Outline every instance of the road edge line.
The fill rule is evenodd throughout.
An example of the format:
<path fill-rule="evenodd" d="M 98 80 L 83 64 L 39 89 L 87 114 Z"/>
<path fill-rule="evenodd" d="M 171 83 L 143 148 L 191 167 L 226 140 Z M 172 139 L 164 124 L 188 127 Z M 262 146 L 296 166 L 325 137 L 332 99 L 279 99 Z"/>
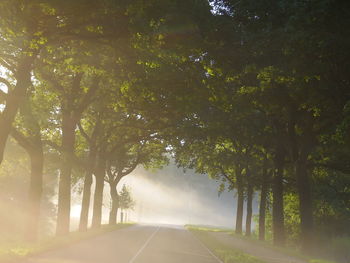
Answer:
<path fill-rule="evenodd" d="M 149 243 L 151 240 L 160 229 L 160 227 L 158 227 L 151 235 L 146 241 L 143 245 L 134 256 L 130 259 L 129 263 L 133 263 L 138 256 L 139 256 Z"/>
<path fill-rule="evenodd" d="M 205 245 L 196 235 L 195 237 L 195 234 L 190 231 L 189 230 L 185 228 L 187 232 L 188 231 L 200 244 L 200 245 L 208 251 L 210 255 L 220 263 L 225 263 L 219 258 L 206 246 Z"/>

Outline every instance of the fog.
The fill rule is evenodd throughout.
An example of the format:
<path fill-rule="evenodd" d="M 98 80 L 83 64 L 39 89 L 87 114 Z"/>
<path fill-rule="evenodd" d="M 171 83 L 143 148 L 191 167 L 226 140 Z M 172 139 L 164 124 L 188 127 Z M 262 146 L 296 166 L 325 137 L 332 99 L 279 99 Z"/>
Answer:
<path fill-rule="evenodd" d="M 219 197 L 218 192 L 219 184 L 205 175 L 197 174 L 190 170 L 184 171 L 172 163 L 163 169 L 155 171 L 148 171 L 140 167 L 131 174 L 122 179 L 119 185 L 119 191 L 125 183 L 131 190 L 135 205 L 133 210 L 128 211 L 128 221 L 140 223 L 175 224 L 179 225 L 192 224 L 219 226 L 232 228 L 235 223 L 236 201 L 234 192 L 223 192 Z M 24 219 L 24 202 L 29 185 L 28 162 L 26 155 L 22 148 L 11 146 L 7 152 L 7 157 L 14 160 L 16 169 L 11 172 L 6 172 L 6 162 L 2 167 L 2 172 L 13 176 L 2 176 L 2 191 L 0 195 L 0 211 L 11 211 L 10 215 L 3 212 L 2 229 L 6 228 L 10 229 L 12 225 L 21 226 Z M 45 173 L 44 182 L 44 196 L 41 207 L 41 233 L 45 235 L 51 235 L 55 233 L 58 193 L 58 173 Z M 83 177 L 72 190 L 71 227 L 72 232 L 78 228 L 81 206 Z M 108 223 L 110 203 L 109 188 L 106 182 L 104 192 L 103 223 Z M 94 185 L 92 185 L 92 189 L 90 213 L 90 224 L 92 213 L 93 193 Z M 254 203 L 254 212 L 257 213 L 257 205 Z"/>
<path fill-rule="evenodd" d="M 218 193 L 219 182 L 210 179 L 205 175 L 197 174 L 190 170 L 184 172 L 182 168 L 177 168 L 173 163 L 158 171 L 147 171 L 141 167 L 137 169 L 131 174 L 122 179 L 118 187 L 119 191 L 125 183 L 131 190 L 135 205 L 134 209 L 127 212 L 128 221 L 140 223 L 163 224 L 173 224 L 180 225 L 191 224 L 217 226 L 229 228 L 233 228 L 235 223 L 236 199 L 234 191 L 224 191 L 220 196 Z M 110 203 L 109 190 L 108 184 L 106 184 L 104 191 L 103 223 L 108 223 L 108 219 Z M 73 219 L 72 226 L 73 229 L 77 227 L 77 223 L 80 212 L 80 204 L 81 196 L 77 196 L 72 207 L 72 215 Z M 253 205 L 253 214 L 257 214 L 257 201 L 255 197 Z M 117 218 L 120 219 L 120 213 Z"/>

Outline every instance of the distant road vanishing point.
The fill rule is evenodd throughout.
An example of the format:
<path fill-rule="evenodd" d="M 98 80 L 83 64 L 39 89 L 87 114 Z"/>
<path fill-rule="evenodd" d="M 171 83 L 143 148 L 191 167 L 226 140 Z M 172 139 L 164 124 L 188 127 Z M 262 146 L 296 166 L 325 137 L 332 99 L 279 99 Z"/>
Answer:
<path fill-rule="evenodd" d="M 111 232 L 59 249 L 41 254 L 28 259 L 22 263 L 217 263 L 222 262 L 192 234 L 183 227 L 173 226 L 160 226 L 136 225 Z"/>

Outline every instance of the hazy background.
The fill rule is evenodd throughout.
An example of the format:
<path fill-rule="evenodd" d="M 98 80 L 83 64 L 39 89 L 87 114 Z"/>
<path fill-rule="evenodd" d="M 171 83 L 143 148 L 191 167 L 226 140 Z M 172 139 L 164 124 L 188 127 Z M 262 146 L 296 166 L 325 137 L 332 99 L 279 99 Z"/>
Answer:
<path fill-rule="evenodd" d="M 236 201 L 235 191 L 225 191 L 219 196 L 218 189 L 220 183 L 210 179 L 207 175 L 197 174 L 192 170 L 185 171 L 172 163 L 159 171 L 148 171 L 140 167 L 131 174 L 122 179 L 119 185 L 119 190 L 125 184 L 130 187 L 135 204 L 134 209 L 128 212 L 128 221 L 143 223 L 174 224 L 180 225 L 189 224 L 194 224 L 218 226 L 233 228 L 235 223 Z M 80 213 L 80 204 L 81 196 L 77 195 L 74 199 L 74 204 L 72 208 L 72 229 L 77 228 L 77 223 Z M 110 206 L 109 188 L 106 183 L 104 192 L 103 222 L 108 224 L 109 204 Z M 253 214 L 257 213 L 258 204 L 255 197 L 253 205 Z M 120 218 L 120 214 L 118 214 L 118 221 Z"/>
<path fill-rule="evenodd" d="M 196 174 L 191 169 L 184 172 L 182 168 L 177 168 L 172 161 L 168 166 L 160 170 L 154 171 L 148 171 L 140 167 L 131 174 L 122 179 L 119 185 L 119 191 L 124 184 L 130 187 L 135 203 L 134 210 L 128 212 L 129 221 L 141 223 L 188 224 L 197 224 L 227 227 L 232 228 L 235 223 L 236 200 L 234 191 L 224 191 L 219 197 L 218 188 L 220 183 L 208 178 L 207 175 Z M 0 230 L 3 235 L 8 231 L 11 238 L 15 229 L 20 234 L 22 230 L 27 193 L 29 185 L 29 161 L 25 151 L 10 141 L 6 154 L 6 158 L 0 170 L 0 211 L 3 216 L 0 221 Z M 54 167 L 50 170 L 47 166 L 44 176 L 44 197 L 41 206 L 41 234 L 54 234 L 57 209 L 58 174 Z M 76 230 L 78 226 L 81 207 L 81 194 L 83 178 L 81 173 L 80 178 L 72 176 L 77 183 L 72 191 L 71 230 Z M 110 200 L 108 184 L 105 184 L 103 214 L 103 223 L 108 223 Z M 257 211 L 256 197 L 253 206 L 253 212 L 257 215 Z M 92 190 L 90 216 L 91 223 L 93 195 Z M 117 218 L 120 220 L 120 213 Z"/>

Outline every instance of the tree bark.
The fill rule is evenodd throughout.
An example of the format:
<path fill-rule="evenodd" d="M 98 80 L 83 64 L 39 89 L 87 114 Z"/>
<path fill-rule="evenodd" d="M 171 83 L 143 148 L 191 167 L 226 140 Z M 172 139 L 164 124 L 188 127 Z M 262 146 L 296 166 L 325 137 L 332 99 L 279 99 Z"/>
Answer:
<path fill-rule="evenodd" d="M 95 166 L 96 152 L 95 147 L 91 147 L 90 150 L 88 160 L 88 165 L 84 180 L 83 194 L 82 201 L 81 213 L 80 216 L 79 231 L 82 232 L 86 231 L 88 227 L 89 210 L 90 206 L 91 191 L 91 187 L 93 180 L 93 171 Z"/>
<path fill-rule="evenodd" d="M 30 158 L 31 171 L 30 176 L 30 182 L 28 195 L 28 199 L 26 209 L 26 224 L 24 236 L 25 240 L 31 242 L 36 241 L 38 237 L 39 222 L 41 201 L 42 192 L 43 184 L 43 173 L 44 159 L 43 148 L 41 139 L 40 130 L 37 125 L 34 137 L 26 137 L 18 131 L 16 129 L 12 129 L 11 133 L 13 137 L 18 143 L 22 147 L 26 150 Z"/>
<path fill-rule="evenodd" d="M 122 209 L 121 212 L 121 223 L 124 223 L 124 213 Z"/>
<path fill-rule="evenodd" d="M 254 191 L 251 179 L 251 175 L 249 170 L 247 167 L 247 183 L 248 181 L 247 190 L 247 205 L 246 224 L 246 231 L 245 235 L 249 237 L 250 235 L 251 237 L 251 230 L 252 212 L 253 193 L 253 191 Z"/>
<path fill-rule="evenodd" d="M 241 168 L 237 167 L 239 168 L 236 168 L 237 184 L 237 194 L 238 192 L 237 203 L 236 222 L 235 233 L 238 234 L 242 234 L 242 229 L 243 215 L 244 195 L 243 183 L 242 172 Z"/>
<path fill-rule="evenodd" d="M 70 230 L 70 216 L 71 194 L 71 183 L 72 161 L 72 157 L 74 154 L 75 134 L 76 122 L 75 118 L 72 117 L 70 113 L 63 111 L 62 116 L 62 151 L 61 156 L 62 162 L 60 172 L 59 184 L 58 201 L 58 209 L 57 218 L 56 235 L 60 236 L 68 234 Z"/>
<path fill-rule="evenodd" d="M 103 195 L 104 184 L 105 168 L 105 162 L 103 158 L 99 157 L 96 173 L 95 172 L 96 181 L 94 197 L 93 213 L 92 224 L 92 228 L 99 228 L 101 225 L 102 215 Z"/>
<path fill-rule="evenodd" d="M 85 177 L 84 180 L 83 192 L 81 209 L 79 227 L 79 232 L 83 232 L 87 231 L 88 226 L 89 208 L 90 204 L 91 188 L 93 180 L 93 178 L 92 171 L 86 171 Z"/>
<path fill-rule="evenodd" d="M 110 184 L 110 192 L 112 203 L 112 205 L 109 216 L 109 225 L 115 225 L 117 222 L 117 213 L 119 206 L 119 200 L 118 193 L 116 188 L 116 184 Z"/>
<path fill-rule="evenodd" d="M 296 173 L 297 185 L 299 197 L 299 206 L 301 221 L 301 246 L 303 252 L 311 252 L 313 248 L 313 210 L 311 192 L 310 180 L 309 175 L 307 169 L 307 153 L 304 151 L 302 151 L 296 164 Z"/>
<path fill-rule="evenodd" d="M 285 158 L 283 150 L 278 150 L 276 154 L 275 161 L 275 168 L 272 185 L 273 199 L 273 241 L 274 245 L 280 246 L 284 246 L 285 242 L 284 216 L 283 190 L 283 184 L 284 162 L 284 158 Z"/>
<path fill-rule="evenodd" d="M 299 209 L 301 221 L 300 227 L 301 233 L 301 248 L 304 253 L 312 252 L 313 248 L 313 210 L 311 189 L 309 173 L 308 174 L 307 162 L 308 156 L 312 149 L 317 143 L 316 135 L 313 131 L 313 117 L 308 114 L 304 115 L 307 119 L 304 129 L 303 137 L 297 137 L 295 115 L 291 114 L 289 128 L 289 135 L 292 152 L 292 157 L 294 162 L 296 177 L 298 196 L 299 194 Z"/>
<path fill-rule="evenodd" d="M 21 102 L 26 95 L 27 90 L 31 84 L 31 78 L 30 73 L 32 68 L 32 64 L 35 58 L 34 53 L 32 56 L 28 56 L 22 59 L 22 60 L 19 64 L 15 77 L 17 82 L 13 90 L 9 92 L 6 101 L 6 106 L 2 113 L 0 113 L 0 165 L 3 160 L 4 152 L 7 140 L 11 132 L 13 122 L 19 108 Z"/>
<path fill-rule="evenodd" d="M 268 189 L 268 183 L 269 179 L 268 178 L 268 174 L 266 166 L 266 164 L 264 164 L 264 166 L 262 174 L 262 181 L 260 197 L 259 216 L 259 240 L 265 240 L 266 216 L 266 208 Z"/>
<path fill-rule="evenodd" d="M 38 236 L 39 222 L 40 212 L 41 200 L 43 185 L 43 171 L 44 159 L 42 146 L 41 145 L 30 151 L 31 174 L 30 177 L 30 184 L 28 200 L 28 209 L 27 213 L 28 215 L 28 219 L 26 223 L 26 231 L 25 236 L 26 240 L 32 242 L 37 240 Z"/>

